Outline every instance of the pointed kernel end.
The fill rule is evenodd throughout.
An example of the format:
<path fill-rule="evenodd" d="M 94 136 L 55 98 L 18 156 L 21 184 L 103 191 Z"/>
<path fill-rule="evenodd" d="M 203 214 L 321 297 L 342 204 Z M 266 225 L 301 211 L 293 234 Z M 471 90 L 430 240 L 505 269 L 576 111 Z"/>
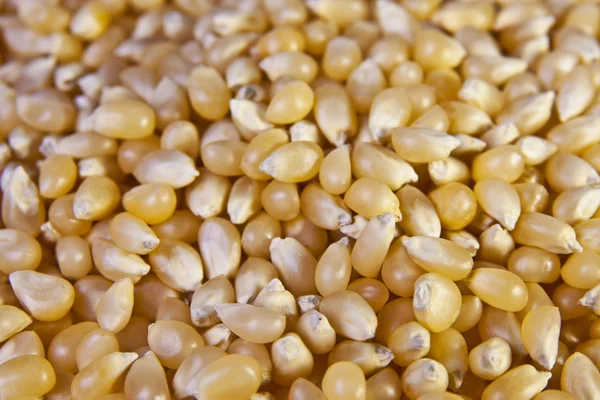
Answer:
<path fill-rule="evenodd" d="M 270 157 L 268 157 L 260 164 L 259 169 L 260 171 L 268 175 L 273 176 L 275 172 L 276 168 L 274 160 Z"/>
<path fill-rule="evenodd" d="M 581 252 L 583 251 L 583 247 L 582 246 L 577 240 L 572 240 L 574 241 L 570 241 L 567 245 L 567 249 L 571 252 L 573 253 L 577 252 Z"/>
<path fill-rule="evenodd" d="M 146 251 L 151 251 L 155 249 L 160 243 L 160 240 L 156 237 L 152 237 L 145 240 L 142 242 L 143 246 Z"/>

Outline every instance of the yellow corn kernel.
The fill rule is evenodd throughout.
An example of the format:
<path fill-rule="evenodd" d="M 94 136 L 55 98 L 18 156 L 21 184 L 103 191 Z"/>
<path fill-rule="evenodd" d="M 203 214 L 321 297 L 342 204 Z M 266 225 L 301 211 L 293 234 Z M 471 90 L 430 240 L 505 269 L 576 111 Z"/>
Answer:
<path fill-rule="evenodd" d="M 60 277 L 40 273 L 33 271 L 24 270 L 12 272 L 9 276 L 9 280 L 16 296 L 20 302 L 31 314 L 36 319 L 42 321 L 57 321 L 66 315 L 73 305 L 75 293 L 72 285 L 66 280 Z"/>
<path fill-rule="evenodd" d="M 557 153 L 550 158 L 546 164 L 545 173 L 550 187 L 555 191 L 560 193 L 578 187 L 600 183 L 600 176 L 596 170 L 585 160 L 571 153 Z"/>
<path fill-rule="evenodd" d="M 0 229 L 0 271 L 5 274 L 9 274 L 12 272 L 22 270 L 33 270 L 38 267 L 42 259 L 42 248 L 38 241 L 31 236 L 19 230 L 13 229 Z"/>
<path fill-rule="evenodd" d="M 397 190 L 406 183 L 418 181 L 418 177 L 413 168 L 398 155 L 385 147 L 370 143 L 362 142 L 357 142 L 352 153 L 352 171 L 357 178 L 361 178 L 369 176 L 378 180 L 386 184 L 393 190 Z"/>
<path fill-rule="evenodd" d="M 499 178 L 511 183 L 515 181 L 520 177 L 524 170 L 525 163 L 522 155 L 516 146 L 512 145 L 502 145 L 487 151 L 477 156 L 474 160 L 472 165 L 473 179 L 477 181 L 492 177 Z"/>
<path fill-rule="evenodd" d="M 90 364 L 104 356 L 119 351 L 119 344 L 114 334 L 103 329 L 94 329 L 85 335 L 77 348 L 76 359 L 78 369 L 81 370 Z"/>
<path fill-rule="evenodd" d="M 315 274 L 315 282 L 317 290 L 321 295 L 326 296 L 340 290 L 345 290 L 349 282 L 352 269 L 351 258 L 350 252 L 348 248 L 348 240 L 343 238 L 339 241 L 331 244 L 323 254 L 316 265 Z"/>
<path fill-rule="evenodd" d="M 244 176 L 240 178 L 233 184 L 227 204 L 227 211 L 230 217 L 231 222 L 235 224 L 243 224 L 255 214 L 260 211 L 262 207 L 261 202 L 261 193 L 266 184 L 262 182 L 256 181 Z"/>
<path fill-rule="evenodd" d="M 253 343 L 269 343 L 274 341 L 282 335 L 285 329 L 286 324 L 285 316 L 275 311 L 244 304 L 220 304 L 215 307 L 218 316 L 229 329 L 238 336 Z"/>
<path fill-rule="evenodd" d="M 200 327 L 211 327 L 219 322 L 215 309 L 216 305 L 234 302 L 235 296 L 233 287 L 227 278 L 223 274 L 209 280 L 195 290 L 191 300 L 190 307 L 191 319 L 193 324 Z M 250 260 L 247 264 L 251 264 Z"/>
<path fill-rule="evenodd" d="M 521 310 L 526 306 L 528 298 L 527 288 L 522 280 L 516 275 L 511 272 L 499 269 L 489 268 L 480 268 L 474 270 L 472 275 L 468 279 L 468 286 L 470 290 L 484 302 L 498 308 L 511 312 L 516 312 Z"/>
<path fill-rule="evenodd" d="M 239 232 L 232 223 L 221 218 L 209 218 L 203 222 L 198 233 L 198 242 L 200 251 L 206 270 L 207 277 L 210 279 L 222 274 L 228 277 L 233 277 L 239 268 L 241 253 L 241 240 Z"/>
<path fill-rule="evenodd" d="M 330 78 L 339 81 L 345 81 L 356 67 L 360 64 L 363 58 L 361 49 L 356 41 L 344 36 L 338 36 L 327 42 L 323 55 L 322 66 L 324 74 Z"/>
<path fill-rule="evenodd" d="M 32 321 L 31 317 L 19 308 L 9 305 L 0 305 L 0 314 L 4 322 L 0 331 L 0 342 L 4 342 L 30 325 Z"/>
<path fill-rule="evenodd" d="M 440 332 L 446 330 L 455 322 L 459 315 L 462 301 L 460 291 L 454 282 L 444 276 L 434 273 L 427 273 L 418 278 L 415 283 L 415 293 L 413 299 L 414 314 L 419 323 L 432 332 Z"/>
<path fill-rule="evenodd" d="M 284 145 L 274 150 L 260 165 L 261 172 L 265 173 L 282 182 L 293 183 L 306 181 L 318 174 L 320 166 L 324 157 L 322 149 L 316 144 L 309 142 L 293 142 Z"/>
<path fill-rule="evenodd" d="M 469 354 L 469 368 L 475 375 L 483 379 L 490 380 L 494 380 L 506 372 L 510 368 L 512 355 L 508 343 L 499 337 L 493 337 L 473 348 Z"/>
<path fill-rule="evenodd" d="M 467 186 L 461 183 L 454 182 L 438 188 L 430 192 L 428 196 L 436 210 L 441 222 L 442 228 L 452 230 L 459 230 L 464 228 L 472 222 L 476 215 L 477 209 L 477 198 L 474 192 Z"/>
<path fill-rule="evenodd" d="M 403 324 L 395 328 L 391 333 L 387 341 L 387 345 L 394 355 L 394 363 L 401 366 L 406 367 L 414 361 L 426 356 L 430 350 L 430 332 L 417 322 L 412 321 Z"/>
<path fill-rule="evenodd" d="M 422 394 L 434 392 L 444 392 L 447 390 L 449 381 L 448 377 L 448 373 L 442 364 L 434 360 L 427 358 L 422 358 L 411 363 L 404 371 L 401 378 L 402 386 L 402 391 L 409 399 L 414 400 L 418 399 Z"/>
<path fill-rule="evenodd" d="M 100 297 L 96 306 L 96 312 L 98 323 L 102 328 L 116 333 L 124 329 L 130 320 L 133 309 L 134 299 L 134 289 L 133 282 L 128 278 L 124 278 L 113 283 L 109 289 Z"/>
<path fill-rule="evenodd" d="M 510 123 L 515 124 L 522 136 L 529 135 L 536 132 L 546 124 L 550 118 L 553 102 L 554 104 L 554 92 L 549 92 L 535 93 L 517 100 L 506 107 L 496 116 L 496 123 L 501 124 L 506 124 Z"/>
<path fill-rule="evenodd" d="M 271 82 L 274 82 L 283 76 L 288 76 L 295 79 L 310 83 L 316 78 L 318 70 L 318 64 L 313 58 L 302 52 L 294 52 L 289 51 L 285 52 L 280 52 L 267 57 L 260 61 L 259 66 L 266 74 Z"/>
<path fill-rule="evenodd" d="M 257 135 L 251 140 L 245 152 L 241 161 L 240 167 L 246 175 L 253 179 L 260 180 L 266 180 L 270 179 L 270 176 L 260 170 L 260 166 L 265 159 L 276 149 L 289 142 L 289 138 L 285 131 L 278 129 L 269 129 L 264 132 Z"/>
<path fill-rule="evenodd" d="M 325 156 L 319 172 L 319 181 L 324 189 L 328 192 L 334 195 L 340 195 L 347 191 L 351 183 L 352 177 L 350 154 L 349 146 L 344 145 L 338 147 Z"/>
<path fill-rule="evenodd" d="M 109 215 L 118 205 L 121 195 L 117 184 L 109 178 L 102 176 L 93 176 L 85 179 L 76 191 L 73 201 L 73 211 L 74 215 L 77 219 L 90 220 L 99 220 Z"/>
<path fill-rule="evenodd" d="M 530 355 L 532 359 L 548 370 L 552 370 L 557 358 L 561 321 L 559 308 L 550 306 L 540 306 L 530 311 L 523 320 L 522 328 L 522 334 L 526 350 Z"/>
<path fill-rule="evenodd" d="M 473 260 L 466 250 L 449 240 L 425 236 L 416 236 L 412 237 L 403 237 L 402 242 L 411 260 L 419 266 L 429 272 L 434 272 L 452 280 L 460 280 L 466 277 L 470 272 L 473 266 Z"/>
<path fill-rule="evenodd" d="M 362 341 L 373 337 L 377 326 L 377 320 L 374 312 L 367 302 L 359 295 L 347 290 L 333 293 L 325 297 L 321 302 L 319 311 L 328 318 L 331 325 L 335 330 L 339 334 L 354 340 Z"/>
<path fill-rule="evenodd" d="M 356 400 L 365 399 L 366 393 L 366 380 L 363 372 L 356 364 L 346 361 L 341 361 L 329 366 L 326 371 L 322 381 L 323 392 L 328 399 L 333 400 Z"/>
<path fill-rule="evenodd" d="M 367 225 L 359 237 L 354 246 L 351 255 L 351 259 L 352 265 L 357 272 L 366 277 L 374 277 L 378 276 L 383 262 L 387 253 L 394 236 L 395 224 L 393 215 L 388 213 L 372 218 Z"/>
<path fill-rule="evenodd" d="M 576 352 L 569 357 L 565 363 L 561 377 L 561 389 L 570 394 L 575 398 L 582 397 L 591 397 L 592 398 L 600 393 L 600 374 L 598 370 L 594 365 L 591 360 L 582 353 Z"/>
<path fill-rule="evenodd" d="M 50 363 L 42 357 L 33 355 L 25 355 L 5 362 L 0 366 L 0 390 L 7 399 L 30 398 L 37 398 L 45 395 L 53 388 L 56 382 L 56 375 Z"/>
<path fill-rule="evenodd" d="M 315 88 L 315 96 L 314 117 L 320 129 L 329 142 L 336 146 L 346 143 L 348 139 L 356 134 L 358 127 L 357 116 L 353 105 L 347 93 L 342 85 L 335 83 L 326 83 Z"/>
<path fill-rule="evenodd" d="M 449 328 L 441 332 L 431 334 L 431 347 L 427 357 L 442 363 L 448 372 L 449 388 L 455 392 L 463 385 L 464 376 L 469 368 L 468 363 L 468 355 L 467 344 L 462 334 L 453 328 Z"/>
<path fill-rule="evenodd" d="M 459 315 L 451 327 L 460 332 L 465 332 L 475 327 L 480 321 L 483 311 L 483 305 L 481 301 L 477 296 L 469 295 L 462 295 L 462 303 Z"/>
<path fill-rule="evenodd" d="M 94 131 L 106 137 L 120 139 L 140 139 L 150 136 L 154 131 L 156 118 L 154 112 L 151 107 L 140 101 L 134 100 L 122 100 L 117 102 L 113 102 L 99 106 L 92 115 Z"/>
<path fill-rule="evenodd" d="M 231 111 L 232 119 L 235 125 L 239 130 L 243 137 L 250 140 L 260 133 L 269 129 L 273 128 L 273 124 L 266 119 L 266 114 L 267 108 L 261 103 L 246 99 L 232 99 L 229 103 L 229 107 Z M 272 111 L 281 114 L 275 107 Z M 278 115 L 281 118 L 285 118 L 285 116 Z M 275 98 L 275 92 L 271 97 Z M 279 101 L 279 105 L 281 105 L 281 98 Z M 301 103 L 305 105 L 305 100 Z"/>
<path fill-rule="evenodd" d="M 19 165 L 10 173 L 3 174 L 3 178 L 8 174 L 8 181 L 3 187 L 2 210 L 2 220 L 7 228 L 17 229 L 27 234 L 35 236 L 40 233 L 40 228 L 46 215 L 38 189 L 36 185 L 27 173 L 23 167 Z"/>
<path fill-rule="evenodd" d="M 419 128 L 397 128 L 392 131 L 392 143 L 397 154 L 405 160 L 412 163 L 426 163 L 445 159 L 449 156 L 451 152 L 459 146 L 460 142 L 452 136 L 442 132 L 431 129 Z"/>
<path fill-rule="evenodd" d="M 426 69 L 443 68 L 453 68 L 458 66 L 466 55 L 466 52 L 462 45 L 456 40 L 439 31 L 432 29 L 423 29 L 416 37 L 414 45 L 414 59 Z"/>
<path fill-rule="evenodd" d="M 387 213 L 391 213 L 397 221 L 401 220 L 401 215 L 399 207 L 399 200 L 385 184 L 378 180 L 367 176 L 359 179 L 352 184 L 344 196 L 344 203 L 351 209 L 363 217 L 369 219 Z"/>
<path fill-rule="evenodd" d="M 534 246 L 558 254 L 569 254 L 575 252 L 579 252 L 583 250 L 582 246 L 577 242 L 575 230 L 564 222 L 550 216 L 534 212 L 529 213 L 523 213 L 519 219 L 512 233 L 515 242 L 523 245 Z"/>
<path fill-rule="evenodd" d="M 74 399 L 84 399 L 92 397 L 99 397 L 111 393 L 112 387 L 127 369 L 138 357 L 137 353 L 128 353 L 114 352 L 104 356 L 89 365 L 78 373 L 73 380 L 71 386 L 72 395 Z"/>

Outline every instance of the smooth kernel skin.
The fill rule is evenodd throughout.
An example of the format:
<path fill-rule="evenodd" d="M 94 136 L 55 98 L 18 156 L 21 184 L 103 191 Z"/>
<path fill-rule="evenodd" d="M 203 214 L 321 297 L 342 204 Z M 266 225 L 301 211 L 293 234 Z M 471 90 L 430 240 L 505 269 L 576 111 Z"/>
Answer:
<path fill-rule="evenodd" d="M 45 198 L 54 199 L 66 195 L 72 189 L 76 182 L 77 176 L 77 166 L 71 157 L 67 155 L 55 154 L 45 159 L 40 166 L 39 187 L 40 195 Z"/>
<path fill-rule="evenodd" d="M 39 265 L 42 259 L 42 248 L 38 241 L 26 233 L 15 229 L 0 229 L 0 271 L 5 274 L 9 274 L 12 272 L 22 270 L 35 270 Z"/>
<path fill-rule="evenodd" d="M 2 318 L 3 323 L 0 330 L 0 342 L 3 342 L 24 329 L 33 322 L 30 316 L 20 309 L 14 306 L 8 305 L 0 305 L 0 315 Z"/>
<path fill-rule="evenodd" d="M 128 213 L 119 213 L 112 218 L 109 226 L 111 238 L 116 245 L 129 252 L 144 255 L 150 253 L 159 245 L 160 241 L 146 223 L 132 214 Z"/>
<path fill-rule="evenodd" d="M 132 173 L 138 181 L 143 184 L 151 183 L 168 185 L 175 189 L 181 188 L 190 184 L 199 174 L 194 161 L 190 156 L 180 151 L 172 149 L 157 149 L 145 155 L 141 158 Z"/>
<path fill-rule="evenodd" d="M 328 318 L 331 325 L 338 334 L 354 340 L 361 341 L 369 339 L 373 337 L 377 328 L 377 318 L 373 310 L 367 302 L 359 294 L 346 290 L 333 293 L 323 299 L 320 304 L 319 311 Z"/>
<path fill-rule="evenodd" d="M 281 129 L 273 128 L 275 129 L 269 129 L 255 136 L 250 142 L 242 158 L 240 167 L 244 173 L 251 178 L 257 180 L 269 180 L 271 176 L 259 170 L 261 163 L 276 149 L 289 142 L 289 138 L 286 132 Z"/>
<path fill-rule="evenodd" d="M 71 308 L 74 302 L 75 292 L 73 286 L 66 280 L 60 277 L 53 276 L 32 271 L 15 271 L 9 275 L 9 280 L 15 294 L 21 303 L 31 314 L 36 319 L 42 321 L 57 321 L 66 315 Z"/>
<path fill-rule="evenodd" d="M 109 178 L 102 176 L 93 176 L 85 179 L 78 188 L 73 199 L 73 213 L 76 218 L 80 220 L 95 221 L 103 218 L 107 216 L 118 206 L 121 196 L 119 189 L 116 183 Z"/>
<path fill-rule="evenodd" d="M 134 100 L 123 100 L 103 105 L 102 105 L 94 111 L 93 118 L 93 128 L 95 132 L 108 137 L 118 139 L 140 139 L 150 136 L 154 131 L 156 121 L 156 117 L 152 108 L 140 101 Z"/>
<path fill-rule="evenodd" d="M 363 276 L 373 278 L 379 275 L 381 267 L 394 236 L 395 224 L 394 216 L 389 213 L 372 218 L 369 222 L 359 237 L 354 246 L 351 253 L 351 262 L 354 269 Z"/>
<path fill-rule="evenodd" d="M 539 213 L 523 213 L 517 222 L 515 229 L 511 232 L 516 243 L 524 245 L 535 246 L 556 254 L 568 254 L 584 250 L 576 238 L 576 234 L 572 227 L 557 219 L 547 215 Z"/>
<path fill-rule="evenodd" d="M 457 281 L 464 279 L 471 271 L 473 267 L 473 260 L 467 251 L 455 243 L 445 239 L 425 236 L 414 236 L 410 238 L 406 237 L 401 239 L 402 243 L 406 250 L 411 260 L 420 267 L 429 272 L 434 272 L 452 280 Z"/>
<path fill-rule="evenodd" d="M 492 306 L 498 308 L 511 312 L 516 312 L 521 310 L 526 306 L 528 298 L 528 293 L 527 288 L 523 281 L 516 275 L 511 272 L 498 269 L 488 268 L 480 268 L 474 270 L 473 274 L 468 278 L 468 286 L 471 291 L 483 301 Z"/>
<path fill-rule="evenodd" d="M 36 398 L 44 395 L 50 391 L 54 386 L 56 382 L 56 375 L 50 363 L 42 357 L 33 355 L 24 355 L 7 361 L 0 365 L 0 390 L 6 399 L 15 399 Z"/>
<path fill-rule="evenodd" d="M 124 329 L 128 323 L 132 314 L 134 302 L 134 285 L 130 278 L 124 278 L 114 282 L 111 286 L 100 298 L 96 306 L 96 314 L 98 323 L 102 328 L 116 333 Z"/>
<path fill-rule="evenodd" d="M 194 388 L 195 376 L 209 364 L 227 355 L 225 351 L 213 346 L 203 346 L 193 351 L 183 362 L 174 375 L 172 383 L 175 394 L 178 398 L 184 398 L 187 396 L 192 396 Z"/>
<path fill-rule="evenodd" d="M 76 356 L 77 366 L 79 370 L 108 354 L 119 351 L 119 347 L 118 342 L 114 334 L 103 329 L 94 329 L 83 337 L 77 349 Z"/>
<path fill-rule="evenodd" d="M 400 127 L 392 130 L 391 135 L 394 149 L 399 156 L 406 161 L 413 163 L 427 163 L 445 159 L 450 155 L 450 153 L 460 145 L 460 141 L 449 134 L 432 129 L 413 127 Z"/>
<path fill-rule="evenodd" d="M 410 257 L 406 249 L 402 243 L 402 238 L 399 238 L 393 242 L 383 263 L 381 271 L 381 278 L 383 282 L 390 291 L 395 294 L 402 297 L 411 297 L 414 293 L 414 283 L 419 277 L 427 272 L 413 261 Z"/>
<path fill-rule="evenodd" d="M 558 355 L 561 320 L 559 308 L 550 306 L 540 306 L 530 311 L 523 320 L 521 329 L 525 347 L 532 359 L 541 365 L 547 370 L 551 370 L 554 366 Z"/>
<path fill-rule="evenodd" d="M 123 194 L 122 203 L 125 210 L 134 215 L 148 224 L 159 224 L 166 221 L 175 211 L 177 204 L 177 198 L 174 189 L 166 184 L 154 183 L 144 184 L 135 187 Z"/>
<path fill-rule="evenodd" d="M 294 81 L 287 84 L 280 90 L 276 94 L 272 99 L 266 111 L 265 116 L 268 121 L 275 124 L 290 124 L 301 120 L 307 116 L 313 107 L 314 101 L 314 95 L 313 91 L 308 84 L 302 81 Z"/>
<path fill-rule="evenodd" d="M 582 252 L 572 254 L 564 264 L 561 270 L 561 276 L 564 282 L 571 286 L 582 289 L 590 289 L 600 282 L 600 255 L 593 251 L 589 250 L 583 250 Z"/>
<path fill-rule="evenodd" d="M 551 372 L 542 372 L 536 371 L 534 367 L 528 364 L 525 364 L 510 370 L 490 384 L 482 393 L 482 400 L 503 399 L 527 399 L 532 397 L 543 390 L 551 376 Z"/>
<path fill-rule="evenodd" d="M 142 400 L 152 398 L 170 398 L 170 393 L 164 369 L 154 354 L 150 352 L 145 355 L 134 362 L 127 373 L 124 384 L 124 391 L 126 398 L 138 400 Z"/>
<path fill-rule="evenodd" d="M 366 395 L 367 385 L 363 371 L 355 364 L 347 361 L 340 361 L 330 366 L 327 370 L 324 376 L 322 385 L 325 396 L 330 400 L 361 400 L 366 399 Z"/>
<path fill-rule="evenodd" d="M 165 240 L 149 255 L 149 262 L 152 269 L 159 279 L 172 288 L 179 291 L 188 292 L 196 290 L 200 285 L 204 276 L 203 265 L 199 254 L 193 247 L 184 242 L 173 240 Z"/>
<path fill-rule="evenodd" d="M 246 304 L 231 303 L 218 305 L 215 308 L 218 316 L 225 325 L 234 333 L 241 338 L 254 343 L 269 343 L 278 339 L 284 332 L 286 325 L 286 320 L 284 315 L 272 310 L 253 306 Z"/>
<path fill-rule="evenodd" d="M 297 240 L 291 236 L 284 239 L 275 238 L 271 241 L 270 250 L 271 260 L 277 270 L 279 277 L 287 289 L 295 296 L 299 296 L 317 293 L 315 281 L 315 273 L 317 264 L 317 260 L 309 250 Z"/>
<path fill-rule="evenodd" d="M 436 210 L 440 220 L 443 229 L 452 230 L 459 230 L 464 228 L 472 222 L 476 215 L 477 211 L 477 198 L 474 192 L 467 186 L 461 183 L 453 182 L 438 188 L 430 192 L 428 196 Z"/>
<path fill-rule="evenodd" d="M 370 177 L 365 177 L 359 179 L 352 184 L 344 196 L 344 203 L 352 210 L 363 217 L 369 219 L 382 214 L 391 213 L 397 221 L 402 219 L 399 207 L 399 200 L 387 186 L 382 182 Z"/>
<path fill-rule="evenodd" d="M 47 357 L 50 362 L 55 369 L 71 373 L 76 374 L 78 370 L 76 358 L 76 351 L 82 341 L 86 335 L 95 329 L 100 328 L 97 323 L 88 321 L 75 324 L 68 327 L 58 333 L 52 340 L 48 348 Z"/>
<path fill-rule="evenodd" d="M 244 304 L 253 302 L 258 294 L 269 282 L 278 277 L 278 272 L 274 265 L 265 259 L 254 257 L 249 257 L 241 266 L 234 280 L 236 302 Z"/>
<path fill-rule="evenodd" d="M 561 276 L 561 261 L 557 255 L 547 251 L 535 247 L 527 246 L 522 246 L 514 251 L 509 258 L 507 267 L 509 271 L 514 273 L 520 277 L 524 282 L 551 283 L 556 281 Z"/>
<path fill-rule="evenodd" d="M 238 271 L 241 255 L 241 239 L 240 234 L 233 224 L 227 220 L 220 218 L 209 218 L 203 222 L 198 232 L 198 242 L 200 251 L 208 280 L 220 275 L 224 275 L 229 278 L 233 278 Z"/>
<path fill-rule="evenodd" d="M 448 372 L 449 388 L 455 391 L 459 390 L 464 380 L 464 376 L 468 370 L 468 353 L 467 344 L 462 334 L 452 328 L 431 335 L 431 348 L 426 357 L 442 363 Z"/>
<path fill-rule="evenodd" d="M 77 373 L 71 384 L 71 392 L 74 400 L 81 400 L 103 396 L 111 393 L 113 386 L 126 370 L 138 357 L 138 353 L 128 353 L 114 352 L 104 356 L 89 365 Z"/>
<path fill-rule="evenodd" d="M 319 182 L 324 189 L 331 194 L 336 195 L 340 195 L 346 192 L 352 183 L 352 176 L 350 154 L 350 149 L 348 145 L 343 145 L 336 148 L 326 155 L 321 165 L 319 173 Z"/>
<path fill-rule="evenodd" d="M 174 369 L 178 368 L 188 355 L 192 353 L 195 349 L 204 345 L 204 341 L 198 332 L 191 326 L 179 321 L 158 321 L 148 327 L 148 343 L 152 351 L 156 354 L 162 365 L 168 368 Z"/>
<path fill-rule="evenodd" d="M 253 358 L 248 356 L 237 354 L 231 354 L 220 358 L 214 361 L 201 370 L 192 383 L 190 394 L 197 398 L 219 398 L 235 400 L 243 400 L 247 399 L 255 393 L 260 386 L 261 380 L 261 371 L 259 363 Z"/>
<path fill-rule="evenodd" d="M 4 343 L 0 349 L 0 364 L 15 358 L 26 355 L 45 357 L 44 345 L 38 335 L 32 331 L 25 331 L 15 335 Z"/>
<path fill-rule="evenodd" d="M 199 115 L 206 119 L 215 121 L 225 117 L 229 109 L 229 101 L 232 97 L 229 89 L 218 71 L 208 66 L 199 66 L 191 72 L 188 83 L 188 93 L 192 107 Z"/>
<path fill-rule="evenodd" d="M 295 183 L 309 180 L 318 174 L 319 168 L 323 160 L 324 156 L 322 149 L 317 145 L 311 142 L 300 141 L 286 144 L 274 150 L 260 165 L 260 170 L 279 181 L 289 183 Z"/>
<path fill-rule="evenodd" d="M 436 30 L 430 29 L 424 29 L 421 33 L 417 35 L 415 43 L 415 52 L 414 56 L 416 61 L 426 69 L 441 68 L 453 68 L 459 65 L 466 54 L 465 50 L 459 42 L 452 38 Z"/>
<path fill-rule="evenodd" d="M 304 378 L 297 378 L 291 386 L 289 391 L 288 400 L 325 400 L 327 399 L 321 389 L 311 382 Z"/>

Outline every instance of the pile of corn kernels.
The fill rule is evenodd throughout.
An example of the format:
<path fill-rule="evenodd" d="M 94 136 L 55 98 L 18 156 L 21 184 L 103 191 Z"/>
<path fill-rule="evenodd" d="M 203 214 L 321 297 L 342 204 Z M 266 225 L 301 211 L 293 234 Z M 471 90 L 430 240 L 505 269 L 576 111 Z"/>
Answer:
<path fill-rule="evenodd" d="M 600 400 L 600 1 L 578 0 L 0 0 L 0 400 L 157 400 L 180 399 L 217 400 Z"/>

